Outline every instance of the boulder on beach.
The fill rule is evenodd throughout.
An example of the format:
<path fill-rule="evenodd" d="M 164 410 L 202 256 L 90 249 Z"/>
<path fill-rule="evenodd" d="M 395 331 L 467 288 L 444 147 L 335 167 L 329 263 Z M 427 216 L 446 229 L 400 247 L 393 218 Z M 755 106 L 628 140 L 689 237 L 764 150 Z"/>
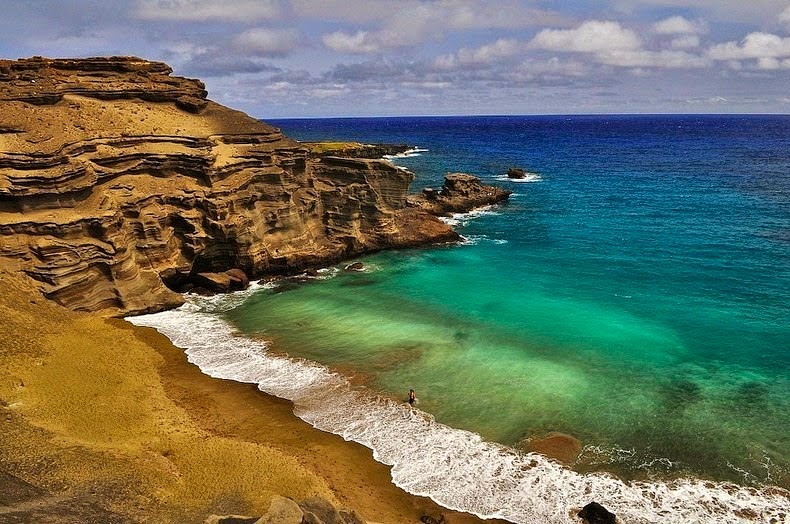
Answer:
<path fill-rule="evenodd" d="M 191 278 L 191 282 L 196 286 L 215 293 L 226 293 L 232 291 L 245 290 L 249 285 L 249 279 L 244 271 L 238 268 L 234 268 L 224 272 L 203 272 L 195 274 Z"/>
<path fill-rule="evenodd" d="M 231 281 L 231 289 L 236 290 L 243 290 L 248 288 L 250 283 L 249 278 L 245 272 L 241 269 L 237 268 L 226 270 L 225 274 L 228 275 Z"/>
<path fill-rule="evenodd" d="M 275 496 L 272 501 L 266 514 L 261 517 L 255 524 L 301 524 L 305 515 L 299 505 L 291 499 L 280 496 Z"/>

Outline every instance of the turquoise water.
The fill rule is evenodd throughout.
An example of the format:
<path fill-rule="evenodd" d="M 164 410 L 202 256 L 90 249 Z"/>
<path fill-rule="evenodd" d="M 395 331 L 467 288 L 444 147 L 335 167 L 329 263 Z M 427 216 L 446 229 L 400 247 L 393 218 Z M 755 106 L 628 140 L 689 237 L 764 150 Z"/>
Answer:
<path fill-rule="evenodd" d="M 788 522 L 789 492 L 770 486 L 789 487 L 790 370 L 790 117 L 607 116 L 603 117 L 510 117 L 295 120 L 276 123 L 295 138 L 405 142 L 428 150 L 395 161 L 417 173 L 416 187 L 439 184 L 445 171 L 467 171 L 515 191 L 508 204 L 451 219 L 467 239 L 458 245 L 382 253 L 363 258 L 364 272 L 328 268 L 319 277 L 282 280 L 240 293 L 209 298 L 189 296 L 181 309 L 129 319 L 164 332 L 203 372 L 216 377 L 258 384 L 262 391 L 293 401 L 295 414 L 316 427 L 370 447 L 376 459 L 391 466 L 393 482 L 412 493 L 429 496 L 444 506 L 523 524 L 572 523 L 577 509 L 595 499 L 630 523 Z M 536 439 L 557 431 L 577 437 L 584 447 L 571 469 L 524 450 Z M 511 182 L 502 174 L 513 165 L 533 171 L 527 182 Z M 404 403 L 409 387 L 417 390 L 417 410 Z"/>
<path fill-rule="evenodd" d="M 365 258 L 366 271 L 301 282 L 290 282 L 256 294 L 226 315 L 242 332 L 269 340 L 274 349 L 336 368 L 371 390 L 400 399 L 413 386 L 421 408 L 447 425 L 480 433 L 485 439 L 514 446 L 556 430 L 577 437 L 586 447 L 574 467 L 581 471 L 604 469 L 627 478 L 694 476 L 756 485 L 771 484 L 789 487 L 790 403 L 790 117 L 693 117 L 591 117 L 304 120 L 275 123 L 297 139 L 354 139 L 369 142 L 406 142 L 429 150 L 415 157 L 394 159 L 419 175 L 415 186 L 437 184 L 445 171 L 465 170 L 515 190 L 510 203 L 460 221 L 458 230 L 469 239 L 462 245 L 425 250 L 383 253 Z M 500 176 L 515 164 L 538 174 L 531 183 L 513 183 Z"/>

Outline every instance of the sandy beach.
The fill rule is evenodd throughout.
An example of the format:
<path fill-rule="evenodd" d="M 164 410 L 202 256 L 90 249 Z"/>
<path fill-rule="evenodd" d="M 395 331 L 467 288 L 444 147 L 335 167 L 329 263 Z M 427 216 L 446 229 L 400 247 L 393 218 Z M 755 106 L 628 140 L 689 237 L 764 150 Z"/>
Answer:
<path fill-rule="evenodd" d="M 15 276 L 2 272 L 0 278 L 4 292 L 0 298 L 0 412 L 0 522 L 81 522 L 98 519 L 113 521 L 203 522 L 210 514 L 262 515 L 276 494 L 299 500 L 318 495 L 338 506 L 353 509 L 368 521 L 386 523 L 419 522 L 421 516 L 446 514 L 447 522 L 479 522 L 477 518 L 444 510 L 428 499 L 411 496 L 390 483 L 389 468 L 372 460 L 369 449 L 315 429 L 293 416 L 290 403 L 262 394 L 253 385 L 217 380 L 201 374 L 167 338 L 150 329 L 136 327 L 122 320 L 72 312 L 47 301 Z"/>

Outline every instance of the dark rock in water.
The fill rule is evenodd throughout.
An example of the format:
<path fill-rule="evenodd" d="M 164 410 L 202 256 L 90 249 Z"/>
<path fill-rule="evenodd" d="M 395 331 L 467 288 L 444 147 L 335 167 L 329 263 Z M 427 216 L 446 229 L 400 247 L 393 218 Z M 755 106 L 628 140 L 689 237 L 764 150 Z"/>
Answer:
<path fill-rule="evenodd" d="M 250 283 L 249 279 L 247 275 L 243 270 L 236 268 L 229 270 L 225 272 L 231 279 L 231 288 L 235 290 L 243 290 L 248 288 Z"/>
<path fill-rule="evenodd" d="M 311 269 L 306 269 L 304 272 L 305 275 L 309 277 L 315 277 L 319 276 L 319 274 L 318 270 L 310 268 Z"/>
<path fill-rule="evenodd" d="M 511 192 L 494 186 L 485 185 L 475 176 L 463 173 L 450 173 L 445 176 L 444 186 L 440 192 L 429 188 L 420 195 L 410 196 L 409 203 L 426 211 L 431 214 L 438 216 L 448 216 L 454 213 L 464 213 L 483 206 L 499 203 L 507 199 Z"/>
<path fill-rule="evenodd" d="M 360 271 L 364 270 L 364 264 L 360 262 L 355 262 L 346 266 L 345 266 L 344 270 L 347 271 Z"/>
<path fill-rule="evenodd" d="M 585 524 L 616 524 L 616 516 L 594 501 L 584 506 L 577 516 L 582 519 Z"/>
<path fill-rule="evenodd" d="M 522 179 L 525 177 L 525 173 L 524 169 L 518 168 L 510 168 L 507 172 L 507 176 L 510 178 L 518 179 Z"/>

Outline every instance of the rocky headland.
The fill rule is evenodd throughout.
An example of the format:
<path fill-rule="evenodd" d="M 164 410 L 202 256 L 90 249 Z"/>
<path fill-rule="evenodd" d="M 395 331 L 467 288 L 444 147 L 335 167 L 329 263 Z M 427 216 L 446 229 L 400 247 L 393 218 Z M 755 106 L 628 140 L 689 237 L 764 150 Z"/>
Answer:
<path fill-rule="evenodd" d="M 0 288 L 0 522 L 202 522 L 214 515 L 258 515 L 246 518 L 216 517 L 216 522 L 418 522 L 477 523 L 477 517 L 444 510 L 428 499 L 409 495 L 392 484 L 389 467 L 373 461 L 369 449 L 316 430 L 294 417 L 290 403 L 264 395 L 253 386 L 210 378 L 187 362 L 185 354 L 158 332 L 109 317 L 170 308 L 183 302 L 176 290 L 188 285 L 219 289 L 243 288 L 251 277 L 296 273 L 371 251 L 457 240 L 459 235 L 435 216 L 439 210 L 407 192 L 414 176 L 377 157 L 357 158 L 355 149 L 319 156 L 273 127 L 210 101 L 201 81 L 172 76 L 168 65 L 127 57 L 64 60 L 40 58 L 0 62 Z M 443 198 L 455 198 L 470 208 L 482 204 L 470 191 L 454 194 L 452 178 Z"/>
<path fill-rule="evenodd" d="M 155 311 L 179 305 L 182 299 L 176 290 L 202 273 L 217 274 L 236 268 L 249 277 L 293 273 L 377 250 L 457 240 L 457 234 L 433 215 L 466 210 L 502 199 L 492 188 L 487 202 L 486 191 L 470 193 L 471 179 L 453 179 L 438 200 L 407 197 L 414 175 L 381 159 L 310 153 L 310 148 L 283 135 L 278 129 L 209 100 L 204 85 L 198 80 L 174 77 L 166 64 L 129 57 L 78 59 L 37 58 L 0 62 L 0 266 L 30 277 L 45 296 L 70 309 L 125 314 Z M 446 205 L 449 192 L 453 193 L 451 206 Z"/>

